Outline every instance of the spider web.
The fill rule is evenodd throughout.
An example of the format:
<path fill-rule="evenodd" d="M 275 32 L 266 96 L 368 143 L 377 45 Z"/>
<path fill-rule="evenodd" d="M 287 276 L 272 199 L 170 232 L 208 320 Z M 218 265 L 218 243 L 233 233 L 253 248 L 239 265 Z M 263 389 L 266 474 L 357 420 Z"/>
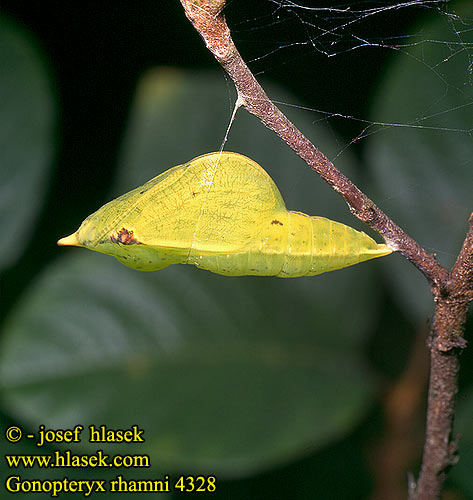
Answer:
<path fill-rule="evenodd" d="M 351 98 L 342 96 L 337 100 L 324 94 L 323 87 L 334 86 L 337 91 L 343 84 L 348 91 L 353 87 L 353 95 L 360 95 L 359 86 L 367 80 L 367 87 L 372 86 L 374 76 L 382 76 L 384 66 L 389 64 L 391 56 L 396 55 L 411 59 L 420 67 L 428 68 L 436 85 L 441 82 L 440 90 L 432 102 L 440 102 L 445 95 L 454 90 L 465 97 L 459 107 L 471 107 L 473 117 L 473 18 L 461 14 L 468 1 L 423 0 L 397 1 L 318 2 L 283 0 L 260 0 L 259 4 L 244 12 L 259 10 L 254 17 L 230 22 L 233 36 L 245 59 L 254 73 L 271 78 L 281 72 L 297 77 L 302 63 L 307 76 L 321 95 L 321 106 L 302 108 L 317 115 L 314 121 L 323 121 L 340 130 L 347 140 L 332 160 L 363 139 L 388 127 L 438 130 L 473 137 L 473 127 L 452 126 L 451 114 L 458 111 L 457 107 L 447 108 L 432 107 L 406 121 L 394 121 L 381 116 L 373 120 L 365 108 Z M 426 30 L 421 23 L 426 20 L 440 21 L 441 30 Z M 231 18 L 235 9 L 242 10 L 240 2 L 234 0 L 227 3 L 228 14 Z M 457 64 L 460 59 L 463 67 L 462 72 L 454 77 L 450 74 L 451 62 Z M 302 107 L 291 103 L 274 100 L 280 107 Z M 340 67 L 346 65 L 349 75 L 344 77 Z M 443 49 L 436 52 L 431 50 L 435 45 Z M 438 59 L 432 59 L 431 53 L 438 53 Z M 325 74 L 334 75 L 333 79 L 326 79 Z M 347 65 L 348 57 L 356 62 Z M 316 81 L 324 80 L 320 88 Z M 311 92 L 303 89 L 302 96 Z M 317 67 L 323 68 L 316 73 Z"/>

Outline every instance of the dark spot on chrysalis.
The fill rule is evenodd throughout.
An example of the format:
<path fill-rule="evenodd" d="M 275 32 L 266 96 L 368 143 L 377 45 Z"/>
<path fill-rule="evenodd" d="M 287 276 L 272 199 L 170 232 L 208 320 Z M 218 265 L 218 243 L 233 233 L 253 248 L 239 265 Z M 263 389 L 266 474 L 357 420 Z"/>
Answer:
<path fill-rule="evenodd" d="M 134 236 L 133 231 L 125 229 L 123 226 L 118 232 L 116 236 L 112 235 L 110 238 L 111 242 L 114 243 L 127 245 L 136 244 L 141 244 Z"/>
<path fill-rule="evenodd" d="M 278 220 L 274 219 L 276 220 L 274 220 L 270 223 L 273 225 L 275 224 L 283 226 L 283 223 Z"/>
<path fill-rule="evenodd" d="M 143 190 L 138 193 L 140 194 L 144 194 L 145 191 Z"/>
<path fill-rule="evenodd" d="M 198 193 L 193 191 L 192 192 L 192 196 L 195 197 Z"/>

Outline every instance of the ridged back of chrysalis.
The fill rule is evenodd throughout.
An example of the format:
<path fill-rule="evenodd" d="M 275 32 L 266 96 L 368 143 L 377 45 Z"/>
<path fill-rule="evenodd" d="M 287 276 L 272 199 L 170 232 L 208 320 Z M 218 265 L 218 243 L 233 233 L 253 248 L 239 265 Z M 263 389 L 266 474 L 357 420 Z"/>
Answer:
<path fill-rule="evenodd" d="M 245 252 L 226 255 L 200 256 L 198 266 L 220 274 L 229 275 L 253 275 L 287 277 L 313 276 L 325 272 L 336 270 L 391 253 L 389 247 L 377 243 L 367 235 L 348 226 L 322 217 L 312 217 L 297 212 L 285 211 L 274 214 L 263 223 L 252 247 Z"/>
<path fill-rule="evenodd" d="M 356 230 L 344 224 L 333 221 L 323 217 L 310 217 L 302 213 L 289 212 L 289 235 L 285 263 L 279 276 L 285 277 L 310 276 L 350 266 L 355 264 L 391 253 L 391 249 L 385 245 L 380 245 L 365 233 Z"/>

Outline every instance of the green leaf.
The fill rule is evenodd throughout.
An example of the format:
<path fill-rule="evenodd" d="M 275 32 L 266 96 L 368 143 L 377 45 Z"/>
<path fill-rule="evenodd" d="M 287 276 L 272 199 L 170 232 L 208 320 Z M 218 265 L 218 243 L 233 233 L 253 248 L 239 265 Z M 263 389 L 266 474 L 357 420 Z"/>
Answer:
<path fill-rule="evenodd" d="M 43 56 L 32 37 L 21 28 L 4 17 L 0 17 L 0 65 L 2 73 L 0 84 L 0 229 L 2 236 L 0 243 L 0 270 L 13 264 L 21 255 L 31 236 L 36 218 L 47 189 L 47 177 L 51 167 L 54 142 L 54 109 L 55 105 Z"/>
<path fill-rule="evenodd" d="M 149 453 L 154 467 L 161 471 L 201 471 L 222 475 L 239 475 L 261 470 L 332 442 L 351 430 L 371 404 L 372 380 L 362 358 L 362 345 L 376 318 L 377 286 L 370 263 L 323 276 L 285 280 L 274 278 L 226 278 L 187 266 L 174 266 L 155 273 L 142 273 L 126 268 L 109 257 L 77 249 L 45 271 L 5 325 L 0 374 L 6 408 L 13 417 L 31 426 L 39 422 L 53 428 L 107 424 L 111 428 L 125 428 L 135 424 L 145 430 L 146 443 L 125 446 L 127 453 Z M 172 70 L 161 70 L 147 76 L 139 89 L 126 139 L 115 194 L 121 193 L 166 169 L 205 152 L 218 149 L 232 109 L 222 112 L 229 99 L 221 76 L 202 74 L 194 76 Z M 264 166 L 276 180 L 291 208 L 335 218 L 346 207 L 287 147 L 241 110 L 232 130 L 228 148 L 249 155 Z M 312 124 L 303 114 L 293 118 L 310 131 Z M 317 135 L 325 140 L 330 135 L 318 126 Z M 98 447 L 82 442 L 80 446 L 90 451 Z M 122 450 L 119 445 L 104 445 L 104 449 Z"/>
<path fill-rule="evenodd" d="M 185 266 L 175 266 L 156 273 L 138 273 L 105 256 L 77 252 L 47 270 L 6 326 L 0 369 L 5 406 L 15 418 L 30 425 L 40 422 L 53 429 L 104 423 L 111 428 L 123 428 L 136 424 L 145 430 L 146 444 L 127 445 L 126 452 L 149 453 L 155 466 L 203 469 L 209 472 L 250 471 L 286 459 L 309 447 L 319 447 L 346 432 L 362 414 L 369 400 L 371 382 L 360 360 L 360 344 L 370 320 L 364 312 L 371 294 L 362 283 L 362 269 L 349 269 L 351 286 L 341 272 L 317 280 L 306 278 L 292 280 L 220 277 Z"/>
<path fill-rule="evenodd" d="M 372 112 L 372 120 L 402 125 L 383 128 L 368 139 L 367 157 L 374 184 L 372 197 L 391 217 L 429 252 L 436 253 L 441 264 L 450 267 L 459 251 L 467 229 L 468 216 L 473 210 L 473 138 L 471 133 L 473 110 L 473 86 L 471 80 L 471 53 L 467 48 L 473 41 L 473 31 L 464 29 L 461 19 L 473 17 L 473 2 L 468 0 L 461 2 L 453 2 L 450 7 L 459 17 L 437 14 L 436 18 L 416 29 L 421 36 L 410 41 L 398 54 L 379 91 Z M 398 293 L 399 300 L 416 321 L 423 321 L 432 313 L 432 301 L 427 282 L 420 274 L 412 272 L 412 266 L 401 258 L 391 260 L 391 265 L 385 266 Z"/>

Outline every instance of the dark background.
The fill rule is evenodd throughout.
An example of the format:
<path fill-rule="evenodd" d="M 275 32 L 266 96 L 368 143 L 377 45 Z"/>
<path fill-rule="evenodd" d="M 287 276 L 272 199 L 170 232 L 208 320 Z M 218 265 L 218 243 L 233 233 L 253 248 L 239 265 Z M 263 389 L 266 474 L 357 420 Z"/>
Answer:
<path fill-rule="evenodd" d="M 136 83 L 145 70 L 156 65 L 177 66 L 187 68 L 215 68 L 217 64 L 185 17 L 179 0 L 94 2 L 67 2 L 2 0 L 0 10 L 25 25 L 38 39 L 50 62 L 50 68 L 59 98 L 60 118 L 57 132 L 59 149 L 48 198 L 28 249 L 18 263 L 3 275 L 2 300 L 3 316 L 26 286 L 58 251 L 54 243 L 59 235 L 67 234 L 84 213 L 91 213 L 104 202 L 117 157 Z M 365 49 L 342 53 L 331 59 L 309 45 L 291 47 L 266 58 L 257 59 L 286 42 L 308 41 L 297 20 L 286 15 L 284 23 L 270 24 L 276 21 L 275 5 L 269 1 L 247 2 L 234 0 L 229 2 L 225 12 L 239 50 L 254 72 L 287 88 L 309 107 L 363 118 L 367 116 L 372 92 L 395 52 Z M 321 499 L 325 489 L 329 487 L 334 499 L 339 488 L 339 498 L 350 498 L 350 483 L 356 483 L 358 490 L 367 493 L 370 487 L 369 471 L 357 463 L 346 463 L 346 458 L 374 440 L 382 418 L 379 408 L 373 408 L 371 417 L 345 440 L 331 445 L 321 452 L 251 479 L 228 481 L 219 486 L 223 499 L 227 487 L 247 498 L 290 498 L 295 489 L 313 493 L 313 483 L 307 479 L 316 480 Z M 382 37 L 407 32 L 425 13 L 421 10 L 407 9 L 389 17 L 389 25 L 382 25 L 379 16 L 371 26 L 367 20 L 363 25 L 363 36 Z M 346 143 L 359 134 L 363 126 L 355 121 L 340 119 L 329 122 Z M 405 319 L 392 303 L 383 312 L 390 320 L 393 332 L 410 332 L 404 325 Z M 397 374 L 401 369 L 405 360 L 387 355 L 381 362 L 388 373 Z M 407 351 L 410 340 L 401 336 L 396 339 L 397 349 Z M 357 155 L 362 145 L 355 142 L 350 148 Z M 343 482 L 333 481 L 343 474 Z M 255 29 L 266 22 L 266 29 Z M 48 225 L 54 218 L 55 226 Z"/>

